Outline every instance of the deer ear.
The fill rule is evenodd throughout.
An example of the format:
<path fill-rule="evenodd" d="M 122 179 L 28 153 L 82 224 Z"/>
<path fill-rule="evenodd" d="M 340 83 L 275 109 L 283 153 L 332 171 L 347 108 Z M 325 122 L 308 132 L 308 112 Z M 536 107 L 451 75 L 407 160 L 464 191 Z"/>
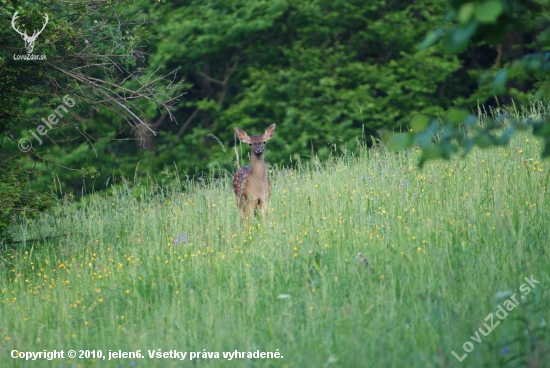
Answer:
<path fill-rule="evenodd" d="M 235 132 L 240 141 L 247 144 L 251 143 L 251 140 L 247 133 L 243 130 L 236 127 L 235 130 Z"/>
<path fill-rule="evenodd" d="M 272 124 L 266 129 L 264 135 L 263 134 L 263 139 L 266 141 L 271 139 L 273 137 L 276 125 L 277 124 Z"/>

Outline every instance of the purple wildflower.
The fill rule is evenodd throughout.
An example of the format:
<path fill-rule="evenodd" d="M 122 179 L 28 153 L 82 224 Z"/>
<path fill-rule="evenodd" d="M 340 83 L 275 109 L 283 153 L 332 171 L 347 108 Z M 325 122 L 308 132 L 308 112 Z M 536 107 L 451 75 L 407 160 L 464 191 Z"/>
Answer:
<path fill-rule="evenodd" d="M 181 235 L 175 239 L 174 240 L 175 245 L 173 246 L 177 246 L 180 242 L 182 244 L 186 244 L 186 236 L 187 235 L 183 234 Z"/>
<path fill-rule="evenodd" d="M 399 183 L 399 187 L 402 188 L 409 185 L 409 182 L 407 181 L 400 180 Z"/>
<path fill-rule="evenodd" d="M 507 354 L 509 352 L 509 348 L 507 347 L 506 347 L 502 349 L 502 354 Z"/>

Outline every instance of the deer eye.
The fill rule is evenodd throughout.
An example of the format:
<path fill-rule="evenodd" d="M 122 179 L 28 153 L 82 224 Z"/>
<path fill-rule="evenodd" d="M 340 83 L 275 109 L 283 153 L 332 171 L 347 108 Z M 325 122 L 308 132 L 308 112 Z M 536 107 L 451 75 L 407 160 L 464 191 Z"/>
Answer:
<path fill-rule="evenodd" d="M 252 147 L 252 145 L 253 144 L 249 143 L 249 146 Z"/>

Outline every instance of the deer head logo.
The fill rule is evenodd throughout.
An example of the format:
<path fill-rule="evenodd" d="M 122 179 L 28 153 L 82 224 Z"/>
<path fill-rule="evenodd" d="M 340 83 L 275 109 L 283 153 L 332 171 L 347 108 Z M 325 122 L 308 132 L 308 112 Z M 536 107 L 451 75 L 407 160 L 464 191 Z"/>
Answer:
<path fill-rule="evenodd" d="M 45 14 L 45 22 L 42 28 L 39 32 L 35 30 L 32 36 L 28 36 L 26 33 L 26 30 L 22 33 L 15 24 L 15 22 L 18 17 L 17 18 L 18 11 L 16 11 L 13 16 L 12 18 L 12 22 L 11 23 L 13 28 L 17 33 L 21 35 L 25 43 L 25 47 L 27 51 L 28 54 L 32 53 L 32 52 L 34 48 L 34 43 L 39 35 L 40 35 L 46 26 L 49 20 L 48 16 L 49 15 Z"/>

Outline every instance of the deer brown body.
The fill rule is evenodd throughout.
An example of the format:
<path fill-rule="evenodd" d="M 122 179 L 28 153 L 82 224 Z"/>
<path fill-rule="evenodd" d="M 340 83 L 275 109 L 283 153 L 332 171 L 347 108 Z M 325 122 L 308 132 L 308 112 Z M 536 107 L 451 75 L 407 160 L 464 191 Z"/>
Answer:
<path fill-rule="evenodd" d="M 264 148 L 267 141 L 273 137 L 275 129 L 275 124 L 271 124 L 265 131 L 264 135 L 258 135 L 250 136 L 244 131 L 238 128 L 234 128 L 236 133 L 241 142 L 248 144 L 251 148 L 251 165 L 239 168 L 233 180 L 233 186 L 241 216 L 244 220 L 246 214 L 250 220 L 256 210 L 260 210 L 263 216 L 265 216 L 270 195 L 270 182 L 268 176 L 268 170 L 265 163 Z"/>

